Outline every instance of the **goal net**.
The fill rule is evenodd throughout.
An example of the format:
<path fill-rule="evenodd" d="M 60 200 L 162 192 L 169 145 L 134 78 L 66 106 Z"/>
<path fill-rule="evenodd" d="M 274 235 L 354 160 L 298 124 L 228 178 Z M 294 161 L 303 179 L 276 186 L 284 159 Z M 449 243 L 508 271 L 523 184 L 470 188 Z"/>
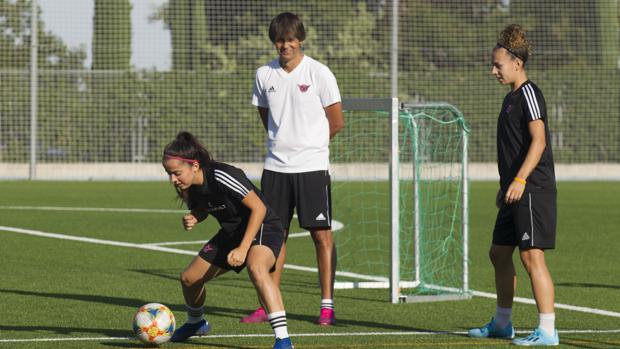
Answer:
<path fill-rule="evenodd" d="M 391 288 L 391 302 L 408 301 L 431 301 L 468 298 L 467 240 L 467 128 L 461 112 L 450 104 L 399 104 L 395 99 L 344 99 L 343 104 L 347 126 L 330 144 L 334 218 L 343 224 L 335 233 L 338 255 L 338 266 L 336 288 Z"/>

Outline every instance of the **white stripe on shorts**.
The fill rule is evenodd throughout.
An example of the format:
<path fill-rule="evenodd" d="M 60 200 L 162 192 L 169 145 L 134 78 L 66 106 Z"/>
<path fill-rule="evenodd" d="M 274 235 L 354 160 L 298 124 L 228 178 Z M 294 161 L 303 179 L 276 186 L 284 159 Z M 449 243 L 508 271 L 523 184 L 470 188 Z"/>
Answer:
<path fill-rule="evenodd" d="M 531 193 L 528 193 L 529 201 L 530 222 L 531 226 L 531 245 L 533 248 L 534 244 L 534 226 L 532 208 L 532 204 Z"/>

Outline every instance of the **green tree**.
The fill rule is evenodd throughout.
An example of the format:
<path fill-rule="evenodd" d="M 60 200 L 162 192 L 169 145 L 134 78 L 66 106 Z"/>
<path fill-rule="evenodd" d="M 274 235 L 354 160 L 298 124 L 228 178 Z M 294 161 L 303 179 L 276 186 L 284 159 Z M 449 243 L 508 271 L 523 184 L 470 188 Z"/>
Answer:
<path fill-rule="evenodd" d="M 0 0 L 0 68 L 18 68 L 25 69 L 30 67 L 31 27 L 31 17 L 32 4 L 30 0 Z M 81 49 L 70 50 L 60 38 L 48 32 L 45 28 L 44 23 L 40 20 L 41 16 L 39 14 L 38 31 L 38 65 L 40 69 L 75 69 L 81 67 L 86 57 L 86 52 Z"/>
<path fill-rule="evenodd" d="M 95 0 L 93 31 L 93 38 L 92 51 L 93 55 L 92 70 L 126 70 L 130 69 L 131 49 L 131 5 L 129 0 Z"/>
<path fill-rule="evenodd" d="M 543 58 L 538 60 L 545 66 L 561 65 L 579 61 L 598 64 L 604 64 L 610 68 L 614 68 L 618 57 L 618 38 L 617 0 L 599 0 L 595 1 L 587 0 L 557 1 L 521 0 L 511 5 L 510 17 L 526 25 L 533 41 L 536 45 L 535 52 Z"/>
<path fill-rule="evenodd" d="M 368 67 L 386 61 L 378 56 L 378 50 L 375 12 L 379 11 L 376 5 L 371 7 L 366 5 L 367 1 L 343 1 L 336 4 L 330 0 L 320 0 L 309 2 L 302 2 L 295 0 L 283 0 L 276 3 L 264 0 L 248 2 L 243 0 L 214 0 L 206 2 L 198 0 L 171 0 L 168 4 L 163 6 L 151 16 L 151 20 L 162 20 L 171 31 L 173 51 L 173 66 L 175 70 L 202 70 L 224 72 L 229 72 L 254 70 L 259 65 L 274 57 L 273 49 L 267 35 L 267 30 L 272 17 L 285 9 L 301 15 L 309 35 L 304 46 L 310 55 L 329 64 L 332 59 L 344 63 L 350 57 L 355 57 L 356 66 Z M 342 10 L 348 13 L 343 15 Z"/>
<path fill-rule="evenodd" d="M 619 23 L 620 9 L 618 0 L 597 0 L 598 9 L 598 13 L 600 17 L 599 25 L 598 29 L 601 37 L 602 63 L 605 67 L 618 69 L 618 67 L 620 56 L 620 46 L 618 38 L 618 33 L 620 33 L 620 27 Z"/>
<path fill-rule="evenodd" d="M 22 162 L 28 158 L 28 152 L 30 141 L 30 131 L 27 126 L 30 115 L 30 78 L 28 71 L 31 67 L 30 59 L 32 38 L 32 2 L 28 0 L 0 0 L 0 70 L 17 72 L 17 74 L 2 74 L 0 81 L 0 160 Z M 83 68 L 86 52 L 82 49 L 69 49 L 61 39 L 47 31 L 40 15 L 38 15 L 38 59 L 37 66 L 40 71 L 75 69 Z M 44 79 L 40 74 L 39 89 L 40 100 L 46 100 L 46 92 L 64 90 L 67 86 L 74 87 L 76 83 L 70 78 L 60 81 L 55 74 L 46 74 Z M 39 105 L 40 124 L 45 122 L 45 118 L 49 110 L 61 110 L 65 113 L 67 109 L 56 105 Z"/>
<path fill-rule="evenodd" d="M 205 8 L 205 2 L 202 0 L 170 0 L 166 19 L 172 35 L 172 47 L 173 69 L 178 70 L 193 70 L 198 69 L 200 64 L 206 62 L 208 56 L 203 52 L 208 43 L 207 32 L 207 22 Z"/>

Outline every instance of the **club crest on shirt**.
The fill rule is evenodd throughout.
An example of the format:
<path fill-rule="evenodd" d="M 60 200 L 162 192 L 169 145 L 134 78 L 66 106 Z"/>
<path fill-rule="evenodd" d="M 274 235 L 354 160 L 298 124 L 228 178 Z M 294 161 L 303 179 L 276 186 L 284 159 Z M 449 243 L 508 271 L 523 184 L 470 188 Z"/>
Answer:
<path fill-rule="evenodd" d="M 212 212 L 224 210 L 227 208 L 226 204 L 217 205 L 217 206 L 213 204 L 210 202 L 208 202 L 208 207 L 204 210 L 210 213 Z"/>
<path fill-rule="evenodd" d="M 510 113 L 513 107 L 512 108 L 512 104 L 508 104 L 508 105 L 505 110 L 506 113 Z"/>
<path fill-rule="evenodd" d="M 303 84 L 299 84 L 301 85 L 298 85 L 300 91 L 303 93 L 307 92 L 308 88 L 309 90 L 310 85 Z"/>

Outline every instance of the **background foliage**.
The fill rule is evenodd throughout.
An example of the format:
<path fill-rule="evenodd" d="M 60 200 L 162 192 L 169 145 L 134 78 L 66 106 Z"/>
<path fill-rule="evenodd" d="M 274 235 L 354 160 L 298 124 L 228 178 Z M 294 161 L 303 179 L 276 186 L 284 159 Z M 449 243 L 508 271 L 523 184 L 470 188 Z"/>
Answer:
<path fill-rule="evenodd" d="M 389 63 L 391 2 L 378 0 L 300 1 L 172 0 L 151 14 L 151 21 L 164 21 L 172 36 L 172 69 L 168 71 L 141 71 L 130 67 L 130 4 L 128 0 L 95 1 L 92 67 L 86 67 L 84 49 L 69 49 L 60 38 L 46 31 L 44 22 L 39 23 L 39 161 L 92 162 L 158 161 L 160 148 L 183 128 L 198 134 L 216 156 L 225 161 L 261 161 L 264 151 L 264 131 L 249 101 L 255 69 L 276 56 L 266 34 L 270 18 L 284 10 L 300 13 L 309 32 L 304 46 L 306 54 L 327 64 L 336 74 L 343 97 L 390 97 Z M 472 129 L 470 157 L 472 161 L 494 161 L 495 120 L 506 89 L 497 85 L 489 72 L 489 57 L 498 32 L 507 24 L 516 22 L 526 26 L 536 49 L 529 63 L 529 77 L 543 89 L 546 97 L 555 156 L 561 163 L 620 162 L 620 78 L 618 70 L 618 1 L 556 0 L 545 1 L 529 0 L 401 0 L 399 10 L 399 97 L 405 102 L 446 101 L 461 109 Z M 23 162 L 28 160 L 30 107 L 29 77 L 30 27 L 30 0 L 0 0 L 0 161 Z"/>

